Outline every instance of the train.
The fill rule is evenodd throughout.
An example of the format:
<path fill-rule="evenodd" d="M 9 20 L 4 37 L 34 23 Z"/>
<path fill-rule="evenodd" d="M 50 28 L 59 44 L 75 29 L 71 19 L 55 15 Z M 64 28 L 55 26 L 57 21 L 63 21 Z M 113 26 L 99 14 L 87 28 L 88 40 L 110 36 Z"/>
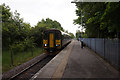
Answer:
<path fill-rule="evenodd" d="M 49 30 L 45 30 L 43 33 L 43 48 L 49 52 L 51 52 L 62 49 L 64 46 L 71 42 L 72 39 L 71 39 L 70 35 L 57 29 L 47 29 Z"/>

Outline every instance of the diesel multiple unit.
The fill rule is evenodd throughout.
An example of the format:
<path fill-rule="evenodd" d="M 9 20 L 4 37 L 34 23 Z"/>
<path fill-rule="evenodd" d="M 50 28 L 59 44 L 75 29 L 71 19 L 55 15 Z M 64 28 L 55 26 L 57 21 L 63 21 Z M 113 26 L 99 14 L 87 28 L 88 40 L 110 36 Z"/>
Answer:
<path fill-rule="evenodd" d="M 50 30 L 45 30 L 43 34 L 44 34 L 43 39 L 43 45 L 44 49 L 45 49 L 50 52 L 61 49 L 62 47 L 71 41 L 71 39 L 69 35 L 68 34 L 56 29 L 48 29 Z"/>

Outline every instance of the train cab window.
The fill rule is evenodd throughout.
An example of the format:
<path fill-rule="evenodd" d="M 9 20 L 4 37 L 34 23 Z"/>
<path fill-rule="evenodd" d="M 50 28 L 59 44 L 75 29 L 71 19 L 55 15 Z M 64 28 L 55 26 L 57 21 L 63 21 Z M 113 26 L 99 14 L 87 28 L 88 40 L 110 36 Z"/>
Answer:
<path fill-rule="evenodd" d="M 44 32 L 44 37 L 42 38 L 47 39 L 48 39 L 48 33 L 46 32 Z"/>
<path fill-rule="evenodd" d="M 61 33 L 60 32 L 56 32 L 55 35 L 56 39 L 61 39 Z"/>

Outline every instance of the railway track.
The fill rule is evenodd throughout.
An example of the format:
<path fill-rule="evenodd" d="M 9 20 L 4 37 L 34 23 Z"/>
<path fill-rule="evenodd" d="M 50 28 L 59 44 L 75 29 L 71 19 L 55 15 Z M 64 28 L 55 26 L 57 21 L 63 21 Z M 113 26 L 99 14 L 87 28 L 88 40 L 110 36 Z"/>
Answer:
<path fill-rule="evenodd" d="M 21 80 L 25 79 L 28 80 L 29 79 L 37 72 L 49 62 L 55 55 L 47 55 L 46 57 L 39 61 L 33 64 L 22 71 L 15 75 L 10 78 L 9 80 Z"/>

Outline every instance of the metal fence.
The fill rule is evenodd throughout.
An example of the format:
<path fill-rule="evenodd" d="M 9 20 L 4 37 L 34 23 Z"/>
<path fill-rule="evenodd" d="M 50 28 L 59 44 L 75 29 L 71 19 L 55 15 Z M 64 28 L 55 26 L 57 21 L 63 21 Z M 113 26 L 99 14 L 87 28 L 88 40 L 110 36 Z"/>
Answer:
<path fill-rule="evenodd" d="M 90 48 L 102 57 L 106 60 L 111 64 L 117 68 L 120 69 L 120 40 L 118 39 L 110 39 L 96 38 L 83 38 L 83 41 L 86 45 L 87 46 Z"/>

